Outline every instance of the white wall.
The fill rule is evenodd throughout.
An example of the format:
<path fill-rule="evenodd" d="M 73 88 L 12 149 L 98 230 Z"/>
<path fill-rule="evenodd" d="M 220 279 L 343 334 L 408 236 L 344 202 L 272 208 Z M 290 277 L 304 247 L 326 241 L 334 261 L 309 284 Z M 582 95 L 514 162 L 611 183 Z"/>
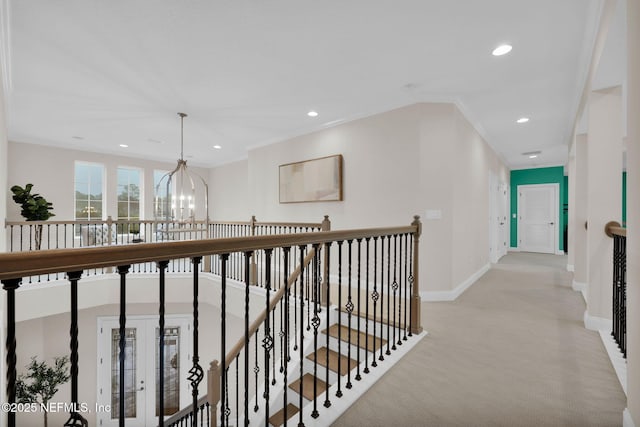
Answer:
<path fill-rule="evenodd" d="M 417 157 L 419 106 L 413 106 L 366 118 L 250 151 L 248 160 L 249 186 L 249 206 L 258 218 L 263 220 L 321 222 L 324 214 L 330 215 L 333 228 L 341 228 L 409 224 L 413 215 L 419 213 L 420 204 L 416 196 L 419 165 Z M 278 165 L 327 156 L 335 154 L 343 154 L 343 167 L 344 201 L 288 204 L 279 204 Z"/>
<path fill-rule="evenodd" d="M 248 221 L 255 213 L 251 211 L 248 194 L 248 159 L 224 165 L 210 170 L 209 175 L 209 187 L 210 191 L 209 208 L 209 212 L 211 220 L 228 221 Z M 264 218 L 258 218 L 258 220 L 267 221 L 270 219 Z"/>
<path fill-rule="evenodd" d="M 153 174 L 154 169 L 169 171 L 174 169 L 176 164 L 90 152 L 23 143 L 9 142 L 9 157 L 11 161 L 8 166 L 8 186 L 34 184 L 34 191 L 42 195 L 54 205 L 55 220 L 74 220 L 74 161 L 100 163 L 105 166 L 106 186 L 106 207 L 105 218 L 109 215 L 117 219 L 117 167 L 124 166 L 144 169 L 143 190 L 145 219 L 153 219 L 153 199 L 154 195 Z M 7 204 L 7 216 L 10 221 L 21 221 L 19 206 L 11 199 L 10 191 L 3 201 Z M 188 167 L 207 180 L 209 169 Z M 203 217 L 204 207 L 197 205 L 197 214 Z"/>
<path fill-rule="evenodd" d="M 640 248 L 640 192 L 637 187 L 640 177 L 640 123 L 637 119 L 640 115 L 640 0 L 627 0 L 628 11 L 627 18 L 628 40 L 627 51 L 628 63 L 628 93 L 626 98 L 628 117 L 633 118 L 627 121 L 628 149 L 627 154 L 628 185 L 627 198 L 627 225 L 628 229 L 627 250 L 628 281 L 627 286 L 627 343 L 627 367 L 628 371 L 627 404 L 629 423 L 624 427 L 640 426 Z"/>
<path fill-rule="evenodd" d="M 45 359 L 50 363 L 55 356 L 69 355 L 69 314 L 59 314 L 17 323 L 16 328 L 18 339 L 18 373 L 22 372 L 32 356 L 37 356 L 40 360 Z M 119 305 L 106 305 L 79 311 L 79 351 L 80 357 L 79 366 L 80 378 L 78 391 L 80 402 L 87 403 L 90 408 L 94 408 L 97 401 L 97 383 L 98 367 L 96 362 L 98 345 L 97 318 L 101 316 L 117 317 L 119 313 Z M 208 369 L 209 362 L 214 359 L 219 360 L 219 328 L 202 328 L 199 350 L 203 369 Z M 220 310 L 207 304 L 200 304 L 200 318 L 201 326 L 219 324 Z M 158 304 L 132 304 L 127 306 L 127 314 L 132 315 L 157 315 Z M 37 413 L 30 417 L 29 414 L 18 414 L 17 423 L 22 426 L 42 426 L 42 413 Z M 240 336 L 242 323 L 239 319 L 229 315 L 230 328 L 228 336 L 233 343 Z M 192 309 L 191 304 L 167 304 L 166 314 L 190 314 Z M 71 386 L 69 381 L 61 387 L 51 402 L 69 402 Z M 68 413 L 52 413 L 49 417 L 49 425 L 62 425 L 68 418 Z M 96 425 L 96 413 L 85 414 L 90 425 Z M 206 380 L 201 384 L 200 393 L 204 393 L 206 389 Z M 102 355 L 108 359 L 109 354 Z M 189 340 L 188 336 L 183 338 Z"/>
<path fill-rule="evenodd" d="M 409 225 L 416 214 L 424 217 L 427 210 L 441 210 L 443 219 L 428 221 L 423 218 L 424 227 L 421 248 L 421 290 L 450 291 L 489 262 L 489 175 L 491 170 L 504 182 L 509 182 L 508 169 L 453 104 L 416 104 L 358 120 L 249 151 L 248 162 L 216 168 L 212 173 L 216 181 L 245 183 L 237 175 L 246 169 L 248 176 L 248 208 L 261 221 L 299 221 L 320 222 L 325 214 L 330 215 L 333 229 Z M 278 165 L 342 153 L 344 161 L 343 179 L 344 201 L 338 202 L 279 204 Z M 225 205 L 226 217 L 237 218 L 246 214 L 243 201 L 233 210 L 234 194 L 216 184 L 211 198 L 221 205 Z"/>

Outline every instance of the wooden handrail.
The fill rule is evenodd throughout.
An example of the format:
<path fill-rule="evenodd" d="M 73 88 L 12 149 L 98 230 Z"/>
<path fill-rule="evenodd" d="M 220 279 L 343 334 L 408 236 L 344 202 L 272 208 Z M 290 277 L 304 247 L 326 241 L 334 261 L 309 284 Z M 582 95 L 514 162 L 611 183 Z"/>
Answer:
<path fill-rule="evenodd" d="M 193 412 L 193 407 L 194 406 L 190 405 L 173 414 L 168 418 L 164 422 L 164 426 L 168 426 L 180 419 L 189 414 Z M 199 398 L 197 402 L 197 407 L 199 408 L 206 403 L 208 399 L 208 395 L 206 395 Z"/>
<path fill-rule="evenodd" d="M 411 226 L 314 232 L 294 234 L 256 236 L 155 243 L 142 243 L 134 245 L 120 245 L 100 247 L 46 250 L 38 251 L 0 254 L 0 280 L 13 279 L 42 274 L 76 271 L 89 269 L 193 257 L 239 252 L 248 252 L 271 248 L 325 243 L 418 232 L 420 227 L 412 224 Z"/>
<path fill-rule="evenodd" d="M 605 234 L 609 237 L 613 238 L 614 234 L 615 235 L 623 237 L 626 237 L 627 233 L 627 229 L 620 226 L 622 225 L 616 221 L 609 221 L 605 226 Z"/>
<path fill-rule="evenodd" d="M 296 281 L 303 270 L 299 264 L 295 271 L 289 277 L 286 285 L 279 288 L 270 301 L 269 310 L 263 309 L 259 316 L 253 321 L 249 328 L 249 337 L 253 336 L 264 321 L 269 312 L 272 311 L 284 296 L 286 289 L 290 288 Z M 233 361 L 240 353 L 244 347 L 245 343 L 245 338 L 243 335 L 227 354 L 225 358 L 225 362 L 226 366 L 230 366 Z M 315 255 L 315 249 L 312 248 L 304 259 L 304 266 L 309 265 Z"/>

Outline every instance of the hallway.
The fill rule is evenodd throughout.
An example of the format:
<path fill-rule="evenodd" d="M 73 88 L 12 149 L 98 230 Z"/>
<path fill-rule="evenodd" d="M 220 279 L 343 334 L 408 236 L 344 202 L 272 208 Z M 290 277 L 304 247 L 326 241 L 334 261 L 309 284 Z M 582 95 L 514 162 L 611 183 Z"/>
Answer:
<path fill-rule="evenodd" d="M 454 302 L 422 303 L 422 324 L 430 334 L 340 418 L 333 426 L 511 426 L 621 426 L 626 399 L 598 334 L 585 329 L 582 321 L 585 305 L 581 295 L 571 289 L 571 274 L 565 271 L 566 256 L 519 253 L 510 253 Z"/>

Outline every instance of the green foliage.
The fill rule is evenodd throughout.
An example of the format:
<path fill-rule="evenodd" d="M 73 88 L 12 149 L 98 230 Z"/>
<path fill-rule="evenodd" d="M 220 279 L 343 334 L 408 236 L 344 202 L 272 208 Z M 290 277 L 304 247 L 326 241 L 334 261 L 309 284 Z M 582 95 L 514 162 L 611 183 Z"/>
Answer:
<path fill-rule="evenodd" d="M 49 366 L 45 361 L 39 362 L 34 355 L 27 367 L 27 373 L 18 375 L 16 386 L 16 398 L 19 403 L 42 403 L 46 405 L 57 392 L 60 385 L 68 381 L 70 377 L 68 366 L 69 362 L 68 356 L 58 357 L 54 357 L 54 366 Z"/>
<path fill-rule="evenodd" d="M 21 215 L 28 221 L 44 221 L 56 215 L 49 211 L 53 209 L 52 204 L 39 194 L 31 194 L 31 190 L 34 185 L 29 183 L 23 188 L 18 185 L 14 185 L 11 189 L 13 193 L 13 199 L 16 203 L 21 205 Z"/>

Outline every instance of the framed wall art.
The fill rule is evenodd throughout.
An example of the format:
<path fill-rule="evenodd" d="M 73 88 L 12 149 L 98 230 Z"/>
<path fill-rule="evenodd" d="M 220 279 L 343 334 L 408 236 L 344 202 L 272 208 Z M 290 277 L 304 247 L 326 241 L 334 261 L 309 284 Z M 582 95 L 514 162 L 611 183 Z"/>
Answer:
<path fill-rule="evenodd" d="M 343 201 L 342 176 L 342 155 L 334 155 L 326 157 L 286 164 L 279 166 L 279 203 L 288 203 L 317 202 L 328 201 Z"/>

